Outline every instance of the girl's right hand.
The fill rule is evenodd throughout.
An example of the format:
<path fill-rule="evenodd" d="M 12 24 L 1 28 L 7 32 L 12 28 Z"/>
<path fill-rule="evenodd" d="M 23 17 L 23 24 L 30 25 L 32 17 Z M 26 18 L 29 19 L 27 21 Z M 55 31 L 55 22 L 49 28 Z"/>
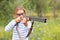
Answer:
<path fill-rule="evenodd" d="M 15 19 L 16 23 L 20 22 L 22 20 L 23 16 L 22 15 L 20 16 Z"/>

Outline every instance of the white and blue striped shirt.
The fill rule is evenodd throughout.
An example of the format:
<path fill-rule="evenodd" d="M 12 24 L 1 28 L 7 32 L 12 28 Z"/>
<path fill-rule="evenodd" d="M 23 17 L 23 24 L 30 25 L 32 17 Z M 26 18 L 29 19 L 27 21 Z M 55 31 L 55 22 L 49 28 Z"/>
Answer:
<path fill-rule="evenodd" d="M 18 25 L 18 30 L 20 34 L 20 36 L 25 38 L 27 36 L 28 32 L 31 27 L 31 22 L 29 21 L 27 22 L 28 24 L 27 28 L 21 21 Z M 13 31 L 13 35 L 12 40 L 19 40 L 19 38 L 16 28 L 15 24 L 16 24 L 15 20 L 12 20 L 5 28 L 5 30 L 6 32 L 12 29 Z M 27 38 L 24 40 L 28 40 L 28 36 Z"/>

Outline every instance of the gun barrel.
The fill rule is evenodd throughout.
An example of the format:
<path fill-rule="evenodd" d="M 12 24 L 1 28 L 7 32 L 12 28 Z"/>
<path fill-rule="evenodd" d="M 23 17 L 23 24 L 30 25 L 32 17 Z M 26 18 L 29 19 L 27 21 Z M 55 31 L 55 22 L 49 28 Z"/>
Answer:
<path fill-rule="evenodd" d="M 29 20 L 34 21 L 36 21 L 46 23 L 47 18 L 46 20 L 46 18 L 42 18 L 38 17 L 40 18 L 34 17 L 29 17 Z"/>

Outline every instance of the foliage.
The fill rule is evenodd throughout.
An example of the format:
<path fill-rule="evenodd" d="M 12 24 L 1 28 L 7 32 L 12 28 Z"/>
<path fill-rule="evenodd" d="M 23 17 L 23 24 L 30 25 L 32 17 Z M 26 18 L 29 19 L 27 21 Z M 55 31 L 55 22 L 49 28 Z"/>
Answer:
<path fill-rule="evenodd" d="M 39 16 L 41 16 L 44 11 L 44 13 L 50 11 L 52 9 L 53 5 L 53 1 L 51 0 L 37 0 L 39 1 L 35 0 L 0 0 L 0 20 L 4 20 L 5 21 L 9 19 L 13 19 L 12 18 L 13 11 L 16 6 L 20 6 L 21 5 L 22 7 L 23 5 L 27 12 L 29 9 L 30 13 L 32 11 L 33 13 L 33 11 L 38 13 Z M 60 9 L 59 7 L 59 3 L 60 1 L 58 0 L 57 0 L 57 4 L 55 5 L 57 5 L 57 9 Z M 8 15 L 8 16 L 7 17 L 7 15 Z M 0 24 L 1 24 L 1 23 L 0 22 Z"/>

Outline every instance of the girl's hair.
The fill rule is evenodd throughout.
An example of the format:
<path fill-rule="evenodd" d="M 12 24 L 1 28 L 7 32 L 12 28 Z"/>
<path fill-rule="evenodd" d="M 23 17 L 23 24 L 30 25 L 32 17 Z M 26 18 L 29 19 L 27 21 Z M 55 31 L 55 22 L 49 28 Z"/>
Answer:
<path fill-rule="evenodd" d="M 26 13 L 24 8 L 20 6 L 16 6 L 18 7 L 15 7 L 13 14 L 16 14 L 18 10 L 23 10 L 24 12 L 25 13 Z"/>

